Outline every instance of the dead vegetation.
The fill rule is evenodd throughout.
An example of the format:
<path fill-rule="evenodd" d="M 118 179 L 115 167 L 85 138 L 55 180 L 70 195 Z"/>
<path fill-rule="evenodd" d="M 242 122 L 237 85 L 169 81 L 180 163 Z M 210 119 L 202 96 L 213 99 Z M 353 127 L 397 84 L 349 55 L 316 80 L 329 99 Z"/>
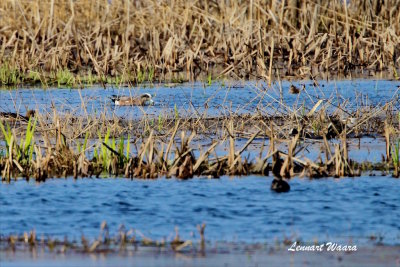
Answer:
<path fill-rule="evenodd" d="M 100 83 L 137 83 L 156 80 L 194 80 L 200 75 L 217 77 L 226 76 L 237 78 L 260 78 L 271 81 L 275 75 L 305 77 L 322 71 L 331 72 L 348 72 L 353 70 L 388 71 L 397 80 L 400 57 L 400 2 L 396 0 L 345 1 L 339 0 L 330 1 L 314 0 L 293 0 L 287 1 L 265 0 L 239 1 L 164 1 L 78 0 L 47 1 L 31 0 L 5 0 L 0 2 L 0 82 L 4 85 L 15 85 L 23 83 L 34 83 L 66 85 Z"/>
<path fill-rule="evenodd" d="M 317 101 L 310 110 L 303 110 L 302 114 L 294 112 L 288 115 L 267 116 L 258 114 L 250 115 L 236 115 L 211 119 L 177 118 L 165 119 L 162 124 L 150 123 L 150 119 L 145 117 L 137 121 L 122 121 L 117 118 L 97 117 L 91 115 L 75 117 L 69 114 L 60 114 L 55 110 L 48 114 L 36 112 L 28 121 L 22 120 L 13 122 L 1 121 L 1 134 L 5 140 L 0 155 L 0 166 L 2 181 L 8 181 L 17 177 L 34 178 L 37 182 L 52 177 L 79 177 L 122 176 L 129 178 L 153 179 L 160 177 L 187 179 L 197 176 L 217 178 L 223 175 L 244 175 L 255 174 L 268 176 L 271 170 L 275 177 L 289 179 L 295 176 L 304 176 L 313 178 L 330 177 L 359 176 L 363 170 L 393 171 L 393 176 L 398 176 L 399 163 L 398 162 L 399 119 L 393 112 L 398 99 L 394 99 L 384 105 L 375 107 L 362 113 L 355 111 L 351 113 L 338 106 L 332 114 L 326 111 L 329 101 Z M 387 148 L 381 163 L 372 165 L 353 161 L 349 156 L 347 138 L 362 137 L 364 133 L 385 136 Z M 313 161 L 305 157 L 300 157 L 300 152 L 307 148 L 307 140 L 319 141 L 323 148 L 317 161 Z M 251 159 L 244 154 L 255 139 L 268 141 L 269 145 L 260 147 L 259 156 Z M 238 139 L 242 141 L 240 146 L 235 145 Z M 347 113 L 346 118 L 337 113 Z M 211 143 L 202 142 L 206 137 Z"/>
<path fill-rule="evenodd" d="M 92 240 L 82 234 L 80 241 L 69 241 L 66 236 L 63 241 L 52 237 L 37 236 L 35 230 L 19 235 L 0 236 L 0 250 L 14 252 L 19 250 L 28 249 L 34 253 L 38 249 L 42 249 L 48 252 L 65 253 L 73 252 L 84 253 L 110 253 L 117 252 L 119 253 L 126 252 L 132 249 L 136 250 L 142 247 L 150 247 L 168 249 L 172 252 L 177 253 L 186 253 L 193 252 L 201 254 L 205 253 L 206 242 L 205 237 L 205 230 L 206 224 L 197 225 L 198 233 L 198 240 L 191 239 L 181 240 L 178 227 L 174 229 L 176 234 L 173 240 L 165 240 L 165 238 L 158 240 L 154 240 L 146 236 L 139 229 L 126 229 L 125 225 L 120 225 L 118 232 L 111 236 L 107 221 L 102 221 L 98 237 Z"/>

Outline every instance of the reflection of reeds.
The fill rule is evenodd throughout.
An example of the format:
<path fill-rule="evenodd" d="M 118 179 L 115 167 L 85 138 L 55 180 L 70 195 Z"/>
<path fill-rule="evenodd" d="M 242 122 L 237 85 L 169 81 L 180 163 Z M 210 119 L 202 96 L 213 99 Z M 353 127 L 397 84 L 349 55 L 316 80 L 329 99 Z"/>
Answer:
<path fill-rule="evenodd" d="M 277 68 L 284 69 L 281 73 L 294 74 L 307 76 L 318 71 L 346 72 L 356 68 L 365 68 L 371 70 L 390 70 L 396 79 L 398 75 L 400 49 L 400 4 L 398 0 L 377 1 L 345 1 L 301 0 L 279 1 L 266 0 L 242 1 L 201 1 L 189 2 L 181 0 L 175 1 L 101 1 L 5 0 L 0 2 L 0 83 L 4 85 L 37 82 L 65 85 L 94 82 L 119 84 L 129 82 L 141 83 L 145 81 L 194 79 L 201 73 L 205 76 L 215 73 L 212 77 L 224 75 L 235 77 L 251 77 L 255 75 L 271 81 Z"/>
<path fill-rule="evenodd" d="M 120 226 L 118 231 L 115 235 L 110 235 L 107 223 L 104 221 L 101 223 L 99 235 L 96 239 L 92 240 L 82 234 L 80 241 L 69 241 L 66 236 L 62 241 L 55 238 L 42 236 L 39 240 L 34 229 L 29 232 L 25 232 L 21 235 L 12 235 L 6 236 L 2 235 L 0 238 L 0 245 L 3 250 L 8 250 L 12 251 L 21 250 L 28 248 L 34 253 L 36 248 L 48 249 L 49 252 L 57 251 L 57 253 L 64 253 L 71 251 L 82 253 L 101 253 L 124 252 L 132 248 L 138 249 L 138 247 L 147 247 L 162 248 L 166 249 L 170 246 L 172 252 L 187 252 L 189 246 L 191 252 L 195 251 L 204 256 L 205 250 L 205 228 L 206 224 L 197 225 L 200 237 L 199 243 L 189 239 L 187 240 L 182 240 L 179 235 L 178 228 L 175 228 L 176 234 L 173 240 L 166 241 L 165 239 L 159 240 L 154 240 L 146 236 L 137 229 L 131 229 L 127 230 L 124 225 Z"/>

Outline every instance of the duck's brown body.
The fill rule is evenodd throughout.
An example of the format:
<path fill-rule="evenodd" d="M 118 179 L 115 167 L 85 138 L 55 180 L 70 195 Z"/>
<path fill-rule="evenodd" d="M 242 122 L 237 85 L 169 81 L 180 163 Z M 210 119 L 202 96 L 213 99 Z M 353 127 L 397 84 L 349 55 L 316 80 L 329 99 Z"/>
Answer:
<path fill-rule="evenodd" d="M 291 85 L 289 89 L 289 93 L 294 94 L 298 94 L 301 92 L 299 91 L 305 90 L 305 85 L 302 85 L 301 88 L 299 88 L 293 85 Z"/>
<path fill-rule="evenodd" d="M 28 110 L 25 116 L 22 115 L 17 113 L 9 112 L 0 112 L 0 120 L 5 121 L 29 121 L 29 119 L 35 115 L 35 111 L 33 110 Z"/>

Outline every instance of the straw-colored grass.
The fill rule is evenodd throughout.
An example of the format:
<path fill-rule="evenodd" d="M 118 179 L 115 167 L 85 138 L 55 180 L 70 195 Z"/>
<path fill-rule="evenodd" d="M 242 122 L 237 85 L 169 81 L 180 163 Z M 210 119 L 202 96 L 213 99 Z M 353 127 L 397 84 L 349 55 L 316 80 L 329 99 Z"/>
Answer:
<path fill-rule="evenodd" d="M 258 95 L 253 100 L 257 105 L 250 114 L 242 114 L 241 110 L 247 106 L 233 108 L 224 104 L 225 100 L 220 102 L 210 118 L 208 107 L 203 110 L 188 107 L 188 109 L 168 108 L 160 110 L 158 116 L 144 113 L 135 119 L 120 117 L 110 111 L 109 106 L 99 107 L 93 114 L 88 108 L 90 97 L 81 97 L 81 105 L 75 107 L 67 103 L 58 106 L 54 105 L 45 110 L 38 107 L 36 112 L 28 111 L 26 116 L 21 116 L 22 112 L 18 110 L 18 97 L 13 98 L 16 113 L 0 112 L 0 175 L 3 180 L 9 180 L 13 177 L 34 177 L 40 181 L 50 177 L 68 176 L 81 177 L 106 175 L 143 178 L 174 177 L 184 179 L 200 176 L 218 177 L 222 175 L 240 175 L 255 174 L 268 175 L 270 171 L 276 176 L 288 178 L 298 175 L 313 177 L 338 176 L 336 177 L 359 175 L 359 169 L 366 167 L 352 161 L 349 156 L 347 140 L 355 137 L 359 138 L 369 134 L 385 136 L 386 145 L 386 157 L 377 165 L 367 168 L 387 171 L 394 170 L 394 176 L 397 176 L 398 165 L 398 146 L 397 141 L 400 135 L 399 97 L 397 92 L 385 102 L 373 105 L 360 98 L 353 101 L 346 99 L 335 102 L 336 95 L 321 99 L 310 93 L 305 85 L 298 93 L 307 95 L 313 104 L 306 107 L 304 102 L 296 101 L 290 105 L 276 99 L 262 86 L 254 88 Z M 302 151 L 307 150 L 307 142 L 319 142 L 325 161 L 314 162 L 301 155 Z M 267 146 L 262 145 L 258 156 L 253 142 L 258 139 L 268 142 Z M 268 96 L 271 101 L 267 103 L 259 101 Z M 332 139 L 341 139 L 340 144 L 329 141 Z M 252 158 L 245 156 L 252 153 Z M 281 163 L 279 170 L 276 163 Z"/>
<path fill-rule="evenodd" d="M 169 241 L 164 238 L 160 240 L 155 240 L 143 234 L 140 230 L 131 228 L 127 230 L 124 225 L 120 225 L 119 229 L 115 234 L 111 234 L 107 222 L 103 221 L 101 224 L 98 237 L 93 239 L 82 234 L 80 240 L 68 240 L 66 236 L 63 241 L 53 237 L 38 236 L 34 229 L 19 235 L 13 234 L 8 236 L 0 235 L 0 243 L 3 252 L 6 251 L 14 252 L 18 250 L 30 249 L 32 253 L 36 253 L 36 248 L 40 248 L 50 253 L 54 252 L 61 253 L 73 252 L 84 253 L 107 253 L 107 254 L 115 252 L 122 253 L 129 251 L 131 249 L 137 249 L 143 247 L 159 248 L 163 248 L 164 253 L 169 253 L 174 252 L 179 253 L 191 251 L 195 251 L 200 253 L 204 253 L 206 248 L 205 235 L 205 230 L 206 224 L 197 225 L 200 239 L 198 240 L 194 237 L 183 241 L 179 234 L 179 228 L 175 226 L 175 237 Z"/>
<path fill-rule="evenodd" d="M 0 5 L 0 75 L 2 84 L 13 84 L 39 82 L 90 83 L 93 79 L 97 82 L 138 82 L 146 80 L 192 80 L 200 75 L 217 77 L 226 76 L 237 78 L 255 78 L 272 79 L 276 74 L 307 76 L 320 71 L 347 72 L 353 70 L 388 70 L 394 78 L 398 78 L 397 70 L 400 63 L 400 2 L 396 0 L 345 1 L 301 0 L 279 1 L 275 0 L 225 1 L 195 1 L 173 0 L 169 1 L 75 0 L 2 0 Z M 76 77 L 71 79 L 70 73 Z"/>
<path fill-rule="evenodd" d="M 4 140 L 4 147 L 0 147 L 0 175 L 5 182 L 18 177 L 34 178 L 39 182 L 51 177 L 124 176 L 128 178 L 140 178 L 151 179 L 159 177 L 174 177 L 186 179 L 196 176 L 218 177 L 222 175 L 241 175 L 256 174 L 268 176 L 271 171 L 280 177 L 289 178 L 296 176 L 319 177 L 333 176 L 338 177 L 360 175 L 360 170 L 376 170 L 393 171 L 393 176 L 398 176 L 398 142 L 399 132 L 397 122 L 392 117 L 382 116 L 386 110 L 391 110 L 393 103 L 389 102 L 382 107 L 366 112 L 359 117 L 355 117 L 358 123 L 353 125 L 335 115 L 327 114 L 325 109 L 312 109 L 306 114 L 298 117 L 294 114 L 267 118 L 259 115 L 222 117 L 211 120 L 204 119 L 178 118 L 168 119 L 161 125 L 151 124 L 148 118 L 126 122 L 92 116 L 76 118 L 69 114 L 37 114 L 27 122 L 17 121 L 11 124 L 5 120 L 0 120 L 0 138 Z M 375 132 L 386 136 L 392 161 L 387 157 L 380 163 L 368 166 L 352 161 L 348 152 L 347 137 L 358 130 L 362 132 Z M 326 161 L 314 162 L 298 154 L 307 147 L 304 143 L 310 139 L 315 140 L 322 139 Z M 261 146 L 259 156 L 252 159 L 246 158 L 243 152 L 252 150 L 248 148 L 256 138 L 269 139 L 269 148 Z M 211 144 L 201 143 L 205 136 L 212 134 L 215 138 Z M 224 155 L 217 155 L 218 146 L 228 148 Z M 334 137 L 341 139 L 340 144 L 327 140 Z M 239 147 L 235 144 L 238 138 L 246 140 Z M 383 125 L 387 125 L 386 130 L 379 132 Z M 321 130 L 315 130 L 315 124 L 320 125 Z M 278 170 L 275 162 L 281 162 Z"/>

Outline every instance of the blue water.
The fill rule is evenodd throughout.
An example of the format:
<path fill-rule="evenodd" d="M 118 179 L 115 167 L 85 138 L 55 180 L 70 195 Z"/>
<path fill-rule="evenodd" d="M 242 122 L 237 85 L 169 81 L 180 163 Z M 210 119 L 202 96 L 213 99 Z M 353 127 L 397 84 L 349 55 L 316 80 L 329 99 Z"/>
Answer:
<path fill-rule="evenodd" d="M 106 220 L 112 233 L 116 233 L 120 224 L 139 230 L 147 236 L 158 240 L 164 237 L 171 240 L 175 234 L 174 227 L 178 227 L 182 238 L 192 238 L 191 233 L 197 235 L 196 224 L 206 223 L 206 238 L 211 241 L 273 242 L 287 238 L 292 239 L 346 242 L 350 240 L 367 243 L 370 236 L 382 236 L 385 244 L 400 244 L 400 180 L 387 177 L 371 177 L 311 180 L 297 178 L 290 181 L 292 189 L 288 194 L 278 194 L 271 192 L 269 188 L 272 178 L 250 176 L 243 178 L 223 178 L 216 180 L 210 180 L 198 178 L 186 181 L 159 179 L 155 181 L 116 179 L 50 179 L 40 184 L 22 181 L 0 184 L 0 234 L 5 235 L 15 233 L 20 234 L 34 228 L 39 234 L 80 239 L 81 234 L 97 238 L 101 222 Z M 209 87 L 201 83 L 184 84 L 171 88 L 161 84 L 150 87 L 124 88 L 106 88 L 92 87 L 81 90 L 52 88 L 48 89 L 26 88 L 15 90 L 0 90 L 0 111 L 19 111 L 23 113 L 29 108 L 51 113 L 54 108 L 61 113 L 71 112 L 77 115 L 93 113 L 124 118 L 138 118 L 142 116 L 175 116 L 177 111 L 180 116 L 217 116 L 238 113 L 284 114 L 303 110 L 302 105 L 309 109 L 320 99 L 330 99 L 331 104 L 326 104 L 327 110 L 335 110 L 337 105 L 349 111 L 362 107 L 376 107 L 392 100 L 399 100 L 399 82 L 380 80 L 354 80 L 350 81 L 320 81 L 318 86 L 311 85 L 309 81 L 304 82 L 307 89 L 298 95 L 288 94 L 291 82 L 282 82 L 282 93 L 277 82 L 271 87 L 255 82 L 240 83 L 218 82 Z M 156 105 L 149 107 L 114 107 L 109 99 L 110 95 L 137 95 L 146 92 L 152 93 Z M 350 152 L 351 158 L 362 161 L 367 159 L 374 162 L 385 152 L 385 147 L 381 141 L 366 139 L 361 149 L 356 149 L 356 142 Z M 309 148 L 312 160 L 320 153 L 317 145 Z M 249 148 L 257 152 L 263 140 Z M 393 107 L 398 111 L 400 107 L 397 101 Z"/>
<path fill-rule="evenodd" d="M 271 177 L 261 177 L 251 176 L 242 178 L 229 178 L 213 179 L 197 178 L 185 181 L 162 179 L 155 180 L 101 179 L 50 179 L 43 183 L 21 181 L 0 184 L 0 231 L 2 235 L 19 234 L 35 228 L 39 237 L 43 234 L 62 238 L 67 235 L 70 239 L 79 239 L 82 234 L 94 238 L 98 236 L 101 222 L 105 220 L 110 227 L 110 233 L 116 233 L 120 224 L 124 224 L 127 229 L 133 228 L 139 230 L 148 237 L 159 240 L 164 237 L 170 241 L 174 236 L 174 226 L 178 227 L 182 238 L 193 238 L 191 232 L 198 238 L 196 224 L 206 223 L 206 239 L 210 241 L 265 242 L 270 243 L 287 238 L 293 240 L 298 238 L 304 241 L 321 241 L 352 242 L 356 244 L 367 244 L 370 236 L 384 237 L 382 242 L 386 244 L 400 244 L 400 180 L 389 177 L 369 177 L 313 180 L 296 178 L 290 181 L 292 189 L 288 194 L 278 194 L 270 191 Z"/>
<path fill-rule="evenodd" d="M 84 115 L 88 113 L 104 114 L 108 116 L 116 115 L 121 118 L 136 118 L 142 116 L 174 116 L 176 111 L 182 116 L 197 117 L 201 115 L 215 116 L 228 115 L 232 113 L 247 114 L 258 112 L 265 114 L 274 114 L 278 111 L 284 114 L 292 113 L 293 110 L 303 110 L 302 105 L 310 110 L 319 99 L 329 99 L 331 104 L 326 105 L 327 110 L 335 110 L 339 103 L 343 109 L 350 111 L 364 106 L 375 107 L 383 104 L 393 99 L 399 99 L 399 88 L 400 82 L 384 80 L 366 80 L 319 81 L 319 86 L 314 86 L 311 81 L 293 82 L 295 86 L 306 85 L 306 91 L 302 91 L 299 95 L 288 94 L 291 82 L 285 81 L 280 84 L 275 82 L 270 88 L 264 82 L 215 82 L 210 87 L 199 82 L 195 83 L 181 84 L 171 88 L 163 84 L 156 84 L 151 86 L 131 88 L 123 87 L 119 88 L 111 87 L 105 89 L 97 86 L 86 88 L 82 90 L 74 89 L 51 88 L 47 89 L 29 88 L 6 90 L 0 90 L 0 112 L 12 112 L 17 111 L 24 113 L 29 109 L 36 109 L 44 112 L 50 112 L 54 109 L 60 112 L 71 112 L 77 115 Z M 143 93 L 150 93 L 154 96 L 155 105 L 150 107 L 115 107 L 109 98 L 112 95 L 127 95 L 136 96 Z"/>

